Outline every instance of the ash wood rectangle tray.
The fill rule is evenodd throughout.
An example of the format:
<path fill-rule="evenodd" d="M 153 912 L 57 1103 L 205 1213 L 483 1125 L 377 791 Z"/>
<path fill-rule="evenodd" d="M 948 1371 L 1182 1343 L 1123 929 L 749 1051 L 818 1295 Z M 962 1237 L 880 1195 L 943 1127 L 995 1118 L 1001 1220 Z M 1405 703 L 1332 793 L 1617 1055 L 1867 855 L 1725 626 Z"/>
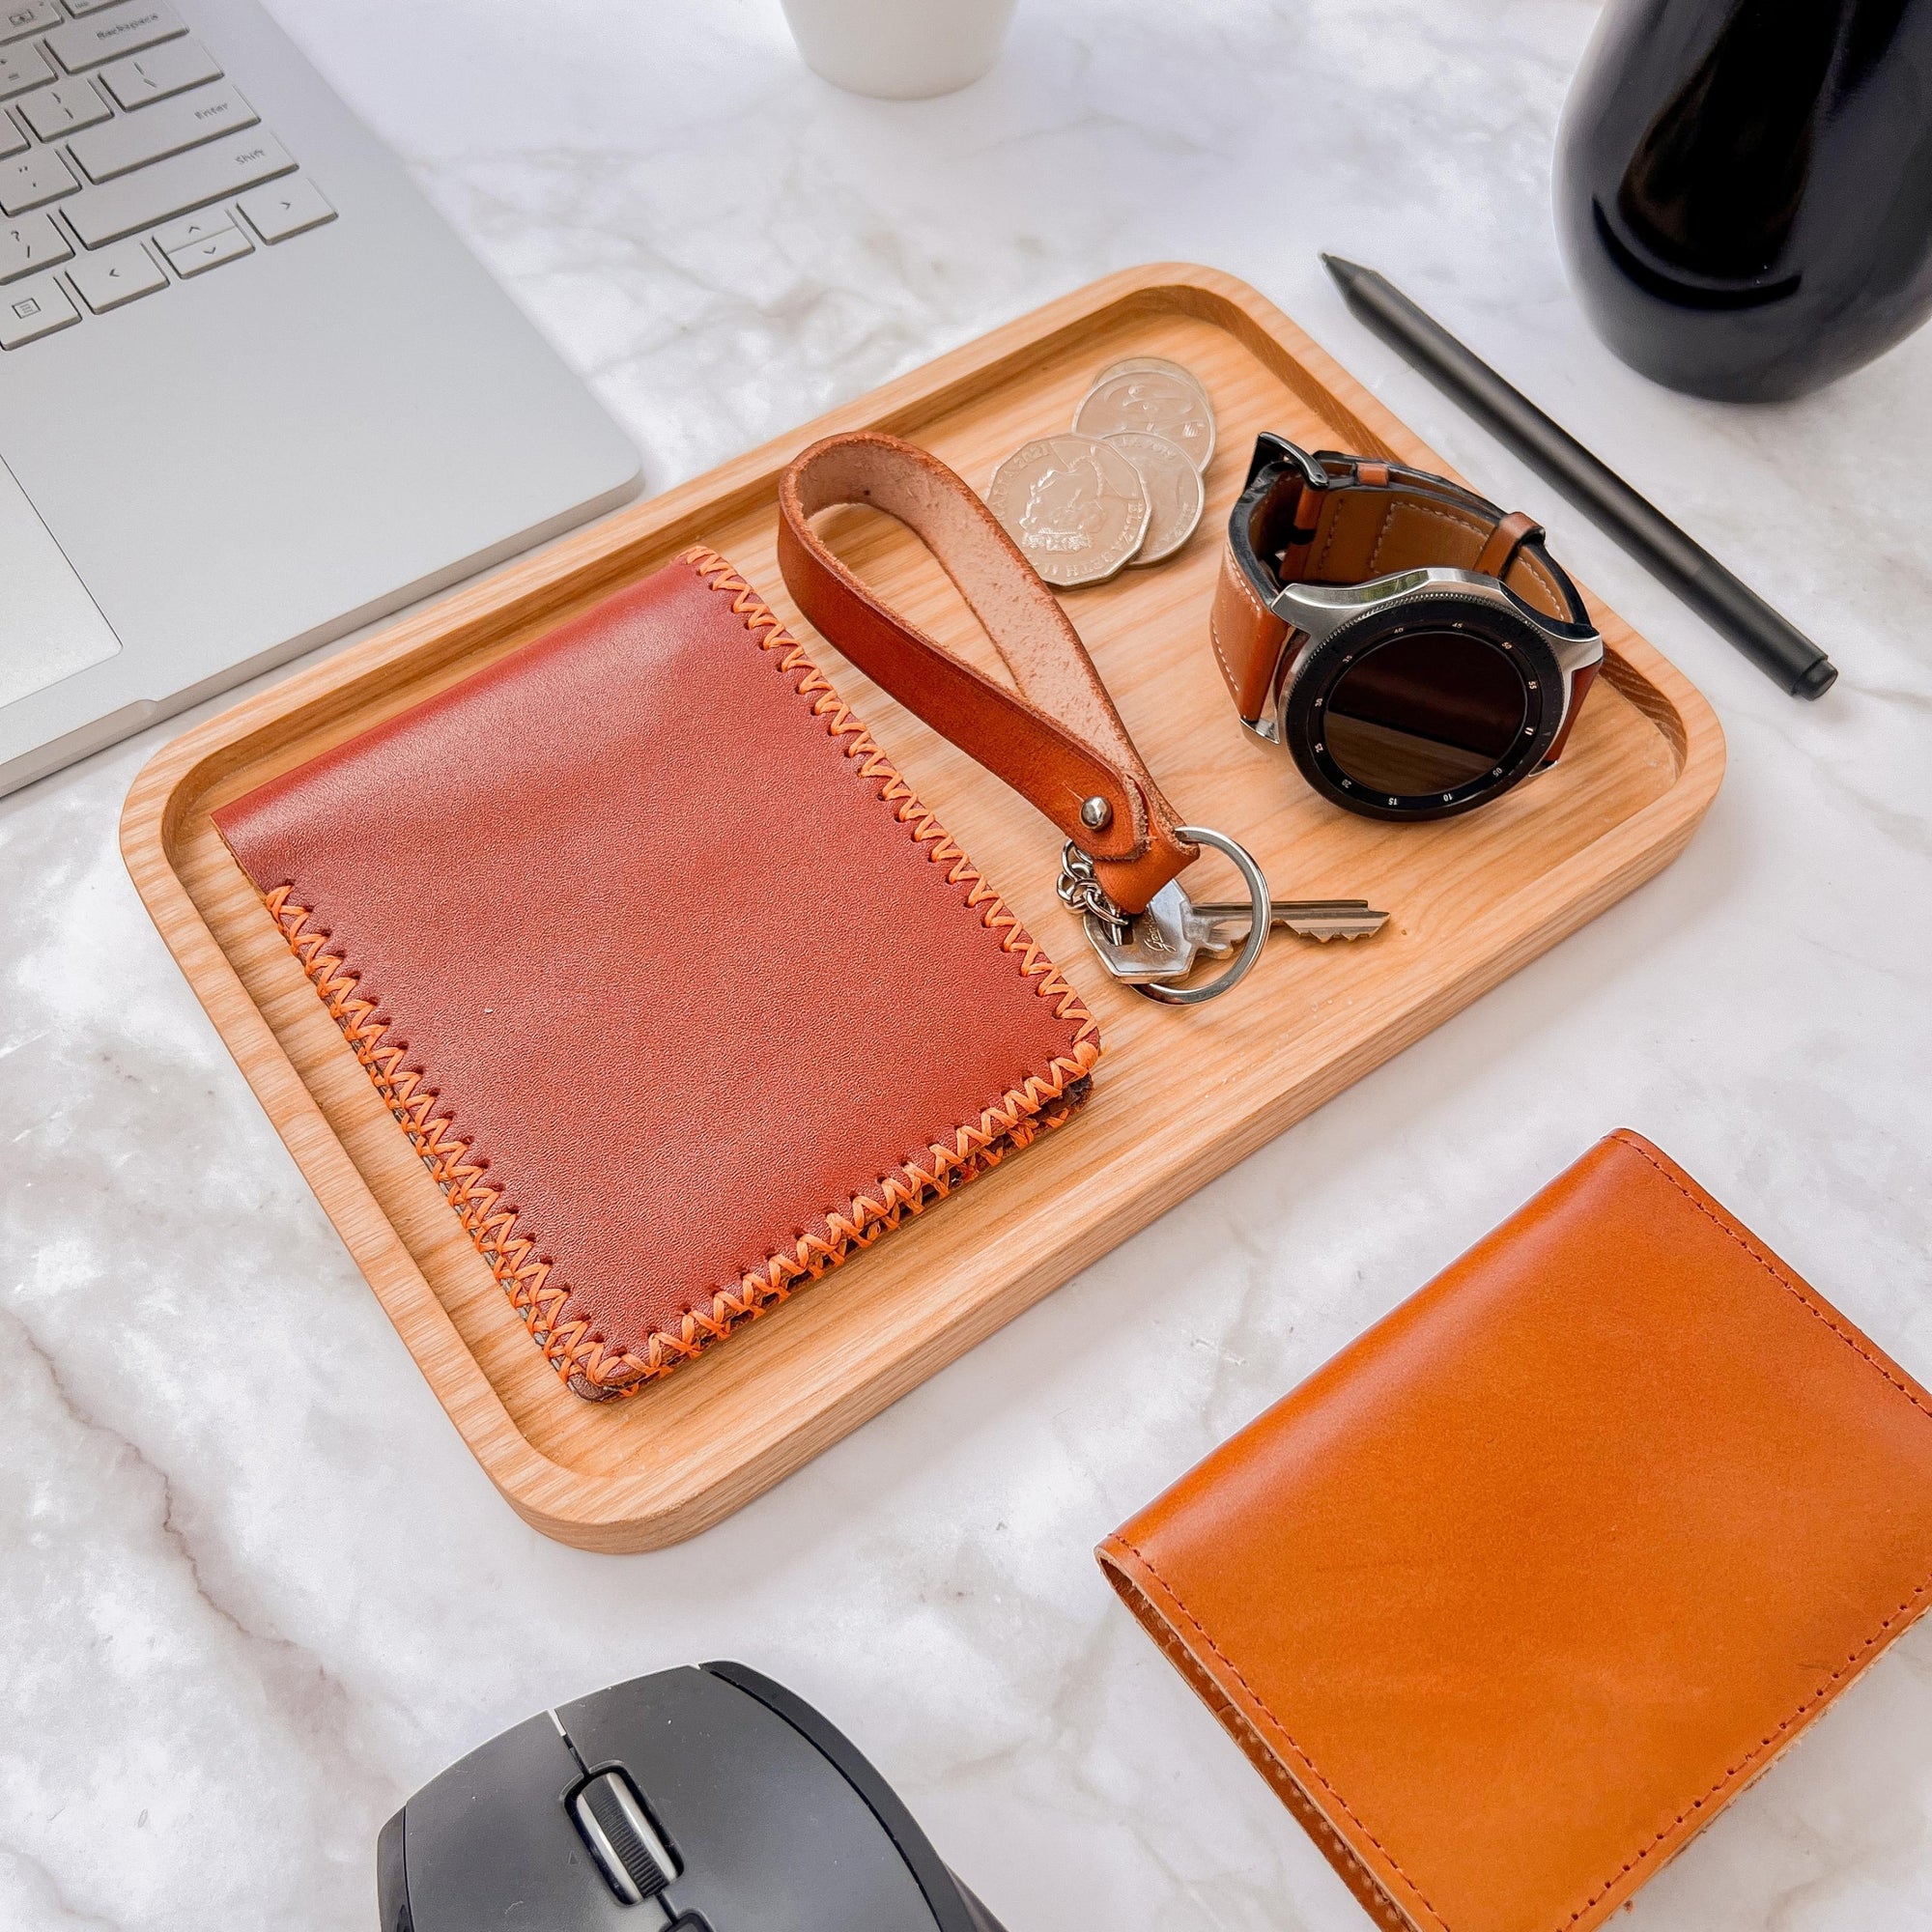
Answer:
<path fill-rule="evenodd" d="M 1122 272 L 1065 298 L 743 457 L 464 590 L 192 730 L 158 753 L 132 786 L 123 819 L 123 852 L 161 932 L 463 1438 L 513 1506 L 548 1535 L 608 1551 L 658 1548 L 718 1520 L 935 1372 L 1082 1267 L 1629 892 L 1681 851 L 1720 782 L 1723 740 L 1710 708 L 1680 672 L 1599 605 L 1608 663 L 1559 768 L 1483 811 L 1434 826 L 1391 826 L 1352 817 L 1316 799 L 1284 756 L 1250 742 L 1237 726 L 1205 637 L 1217 547 L 1256 433 L 1445 468 L 1307 337 L 1246 285 L 1209 270 L 1166 265 Z M 1097 1015 L 1106 1048 L 1084 1114 L 663 1382 L 612 1406 L 583 1403 L 558 1382 L 380 1099 L 210 823 L 212 809 L 444 687 L 697 542 L 724 552 L 784 617 L 930 806 L 1073 980 Z M 1054 894 L 1059 840 L 1046 821 L 881 694 L 797 616 L 774 560 L 777 476 L 800 447 L 833 430 L 875 425 L 928 446 L 981 489 L 998 460 L 1030 437 L 1065 427 L 1094 372 L 1135 352 L 1187 363 L 1208 387 L 1220 429 L 1201 530 L 1175 560 L 1069 596 L 1066 603 L 1149 764 L 1183 814 L 1246 840 L 1284 895 L 1366 895 L 1394 913 L 1382 935 L 1356 945 L 1275 942 L 1236 994 L 1202 1009 L 1164 1009 L 1108 981 Z M 963 605 L 927 554 L 896 525 L 854 509 L 826 526 L 838 550 L 918 621 L 995 668 Z"/>

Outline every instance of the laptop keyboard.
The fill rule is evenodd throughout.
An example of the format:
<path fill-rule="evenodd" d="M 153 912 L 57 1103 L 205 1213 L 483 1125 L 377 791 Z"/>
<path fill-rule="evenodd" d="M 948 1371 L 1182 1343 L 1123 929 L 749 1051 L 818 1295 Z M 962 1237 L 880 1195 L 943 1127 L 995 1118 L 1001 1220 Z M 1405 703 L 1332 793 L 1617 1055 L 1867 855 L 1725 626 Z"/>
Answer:
<path fill-rule="evenodd" d="M 12 351 L 307 232 L 334 218 L 335 211 L 281 144 L 261 128 L 259 115 L 164 0 L 0 0 L 0 351 Z"/>

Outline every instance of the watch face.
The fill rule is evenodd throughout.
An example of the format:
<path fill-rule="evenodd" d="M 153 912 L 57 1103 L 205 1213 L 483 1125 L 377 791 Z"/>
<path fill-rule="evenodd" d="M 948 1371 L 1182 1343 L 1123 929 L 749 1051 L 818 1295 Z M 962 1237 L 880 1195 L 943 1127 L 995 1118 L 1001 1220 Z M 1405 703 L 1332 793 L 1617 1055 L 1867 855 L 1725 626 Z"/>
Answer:
<path fill-rule="evenodd" d="M 1445 596 L 1361 617 L 1332 635 L 1301 668 L 1289 694 L 1283 734 L 1311 783 L 1336 802 L 1377 816 L 1411 818 L 1449 815 L 1492 799 L 1532 770 L 1553 738 L 1561 708 L 1561 674 L 1550 646 L 1533 627 L 1486 603 Z"/>

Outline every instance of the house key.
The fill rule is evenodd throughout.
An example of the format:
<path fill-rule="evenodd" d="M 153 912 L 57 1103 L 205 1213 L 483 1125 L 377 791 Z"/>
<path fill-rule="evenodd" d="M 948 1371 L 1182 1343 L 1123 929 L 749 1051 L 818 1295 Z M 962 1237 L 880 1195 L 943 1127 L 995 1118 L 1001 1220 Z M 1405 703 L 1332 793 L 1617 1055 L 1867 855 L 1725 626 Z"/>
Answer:
<path fill-rule="evenodd" d="M 1069 847 L 1064 859 L 1060 896 L 1082 913 L 1087 938 L 1110 975 L 1168 1003 L 1193 1004 L 1228 989 L 1257 958 L 1267 929 L 1278 926 L 1317 940 L 1369 936 L 1379 929 L 1389 916 L 1361 900 L 1288 901 L 1268 897 L 1264 877 L 1244 850 L 1236 861 L 1251 887 L 1252 902 L 1193 904 L 1177 880 L 1161 888 L 1142 914 L 1127 917 L 1103 899 L 1085 854 Z M 1179 986 L 1201 956 L 1225 957 L 1239 947 L 1241 956 L 1236 969 L 1203 989 Z M 1218 836 L 1204 838 L 1201 828 L 1185 828 L 1182 836 L 1220 846 Z M 1265 902 L 1267 915 L 1261 933 L 1255 933 L 1256 909 Z"/>
<path fill-rule="evenodd" d="M 1324 944 L 1333 938 L 1353 939 L 1374 935 L 1386 922 L 1388 913 L 1371 908 L 1367 900 L 1351 899 L 1297 901 L 1270 899 L 1268 924 Z M 1188 905 L 1183 914 L 1183 929 L 1196 939 L 1201 951 L 1213 957 L 1225 956 L 1245 938 L 1252 922 L 1252 910 L 1247 904 L 1229 902 Z"/>

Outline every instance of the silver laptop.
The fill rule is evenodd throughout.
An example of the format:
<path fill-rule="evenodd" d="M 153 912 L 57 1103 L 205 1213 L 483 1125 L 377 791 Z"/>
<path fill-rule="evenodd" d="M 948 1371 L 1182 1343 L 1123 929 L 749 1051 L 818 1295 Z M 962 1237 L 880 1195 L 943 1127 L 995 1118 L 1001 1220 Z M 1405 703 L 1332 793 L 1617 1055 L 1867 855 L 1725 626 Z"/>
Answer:
<path fill-rule="evenodd" d="M 265 14 L 248 0 L 0 0 L 0 793 L 627 498 L 639 487 L 638 452 Z"/>

